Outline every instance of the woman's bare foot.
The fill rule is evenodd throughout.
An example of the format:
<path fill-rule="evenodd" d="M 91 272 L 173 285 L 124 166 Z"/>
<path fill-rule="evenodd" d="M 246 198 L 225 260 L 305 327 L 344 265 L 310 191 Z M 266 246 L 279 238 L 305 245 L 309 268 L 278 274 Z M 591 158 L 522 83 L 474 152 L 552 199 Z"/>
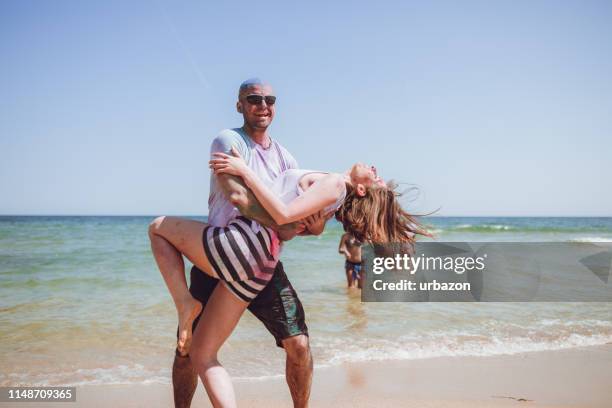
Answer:
<path fill-rule="evenodd" d="M 177 349 L 180 355 L 184 356 L 188 355 L 191 344 L 192 336 L 192 328 L 193 322 L 201 312 L 202 308 L 202 304 L 191 296 L 190 298 L 184 301 L 179 308 L 178 314 L 179 320 L 179 334 L 177 342 Z"/>

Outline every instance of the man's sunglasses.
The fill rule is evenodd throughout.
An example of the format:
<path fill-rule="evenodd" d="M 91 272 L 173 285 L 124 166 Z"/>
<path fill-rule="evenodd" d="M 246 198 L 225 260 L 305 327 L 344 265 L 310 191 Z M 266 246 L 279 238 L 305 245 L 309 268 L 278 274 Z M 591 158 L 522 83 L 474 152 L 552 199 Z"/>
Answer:
<path fill-rule="evenodd" d="M 275 104 L 276 100 L 276 96 L 268 95 L 269 96 L 258 95 L 256 94 L 246 95 L 246 99 L 249 104 L 256 105 L 261 105 L 264 100 L 265 100 L 266 105 L 271 106 Z"/>

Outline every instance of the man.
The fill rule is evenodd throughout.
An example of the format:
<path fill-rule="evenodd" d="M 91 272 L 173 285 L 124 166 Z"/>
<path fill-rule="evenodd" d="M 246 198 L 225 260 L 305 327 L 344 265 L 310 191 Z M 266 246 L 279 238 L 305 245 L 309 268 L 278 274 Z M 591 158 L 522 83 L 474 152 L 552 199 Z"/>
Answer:
<path fill-rule="evenodd" d="M 361 244 L 351 233 L 347 232 L 341 237 L 339 245 L 338 252 L 346 257 L 345 264 L 345 270 L 348 288 L 356 288 L 354 287 L 362 288 L 362 275 L 361 271 L 362 267 L 361 250 Z"/>
<path fill-rule="evenodd" d="M 277 345 L 286 351 L 286 378 L 295 407 L 306 407 L 309 399 L 313 365 L 303 307 L 284 271 L 283 266 L 279 261 L 272 279 L 263 291 L 249 304 L 248 308 L 265 326 L 275 339 Z M 267 131 L 275 115 L 275 98 L 271 86 L 258 79 L 250 79 L 240 85 L 237 111 L 243 115 L 244 123 L 242 128 L 222 131 L 212 142 L 211 153 L 222 152 L 229 154 L 233 145 L 249 165 L 263 181 L 269 184 L 284 170 L 297 167 L 297 163 L 291 154 L 268 135 Z M 239 213 L 264 225 L 275 228 L 283 239 L 290 239 L 298 233 L 321 234 L 326 220 L 320 216 L 312 216 L 299 225 L 290 225 L 279 228 L 240 179 L 230 175 L 211 175 L 208 223 L 215 226 L 224 226 Z M 174 401 L 176 407 L 189 407 L 199 379 L 185 350 L 177 349 L 173 366 Z M 205 306 L 218 282 L 194 266 L 191 271 L 190 293 Z M 199 315 L 193 325 L 194 332 L 199 320 Z"/>

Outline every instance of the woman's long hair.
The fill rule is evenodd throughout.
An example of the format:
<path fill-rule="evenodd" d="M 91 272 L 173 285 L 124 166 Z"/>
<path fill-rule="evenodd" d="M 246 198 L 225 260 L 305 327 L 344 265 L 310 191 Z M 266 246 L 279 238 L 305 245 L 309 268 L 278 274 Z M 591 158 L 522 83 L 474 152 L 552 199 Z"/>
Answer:
<path fill-rule="evenodd" d="M 432 236 L 413 215 L 411 215 L 402 208 L 398 200 L 402 193 L 396 192 L 397 186 L 392 180 L 385 186 L 373 186 L 366 188 L 366 194 L 362 197 L 358 196 L 354 188 L 347 183 L 347 192 L 344 204 L 336 211 L 336 219 L 342 223 L 346 231 L 352 234 L 355 238 L 364 243 L 379 244 L 396 243 L 414 245 L 416 235 Z"/>

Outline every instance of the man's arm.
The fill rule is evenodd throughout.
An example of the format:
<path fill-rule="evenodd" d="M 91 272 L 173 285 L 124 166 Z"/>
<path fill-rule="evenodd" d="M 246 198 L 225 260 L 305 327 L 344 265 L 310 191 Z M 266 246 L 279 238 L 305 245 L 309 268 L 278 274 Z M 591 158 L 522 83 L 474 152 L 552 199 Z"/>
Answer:
<path fill-rule="evenodd" d="M 280 226 L 276 224 L 272 218 L 259 202 L 251 190 L 247 188 L 242 178 L 236 176 L 225 174 L 216 174 L 217 182 L 226 198 L 239 210 L 242 215 L 263 225 L 271 228 L 278 232 L 280 239 L 284 241 L 293 238 L 299 231 L 297 222 L 292 223 Z"/>
<path fill-rule="evenodd" d="M 225 174 L 218 174 L 213 176 L 217 185 L 223 194 L 241 213 L 245 217 L 252 219 L 265 226 L 275 229 L 279 234 L 279 239 L 286 240 L 293 238 L 298 231 L 294 231 L 296 226 L 291 224 L 280 227 L 275 223 L 271 217 L 260 204 L 254 195 L 246 186 L 241 178 Z M 230 154 L 232 147 L 235 148 L 245 156 L 247 147 L 243 142 L 242 137 L 237 133 L 232 130 L 224 130 L 212 141 L 210 152 L 212 159 L 215 153 L 223 152 Z"/>

